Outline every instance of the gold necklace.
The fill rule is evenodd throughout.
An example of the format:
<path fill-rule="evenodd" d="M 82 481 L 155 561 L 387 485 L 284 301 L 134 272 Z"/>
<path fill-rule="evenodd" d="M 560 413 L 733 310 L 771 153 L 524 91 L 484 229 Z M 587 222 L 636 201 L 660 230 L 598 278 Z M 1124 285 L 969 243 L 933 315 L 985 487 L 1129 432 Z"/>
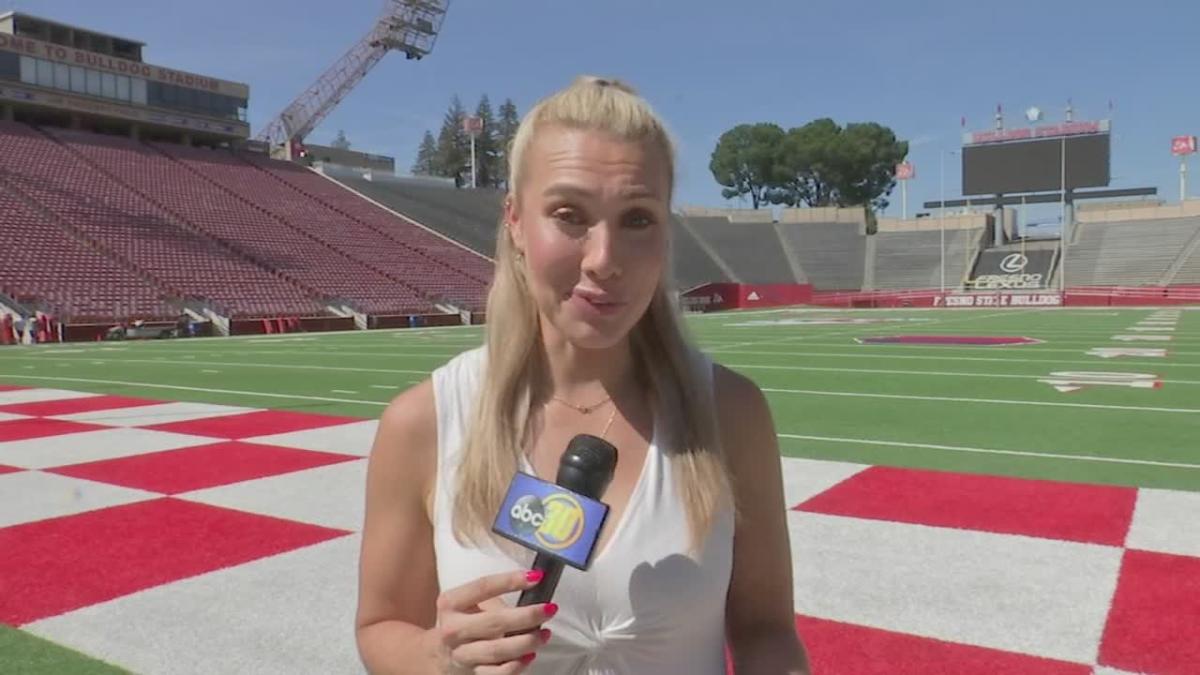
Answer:
<path fill-rule="evenodd" d="M 611 395 L 601 401 L 589 406 L 580 406 L 572 403 L 558 396 L 552 396 L 552 400 L 556 401 L 571 408 L 584 415 L 589 415 L 593 412 L 611 401 L 612 399 Z"/>
<path fill-rule="evenodd" d="M 600 437 L 602 440 L 606 440 L 609 430 L 615 419 L 615 415 L 617 411 L 616 405 L 615 407 L 614 405 L 612 410 Z"/>

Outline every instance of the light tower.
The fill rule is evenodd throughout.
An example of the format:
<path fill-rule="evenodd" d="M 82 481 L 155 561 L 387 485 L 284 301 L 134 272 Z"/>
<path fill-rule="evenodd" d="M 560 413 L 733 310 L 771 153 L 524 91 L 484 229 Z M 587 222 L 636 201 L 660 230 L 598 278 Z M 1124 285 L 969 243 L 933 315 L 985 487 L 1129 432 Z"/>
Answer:
<path fill-rule="evenodd" d="M 384 9 L 371 30 L 278 115 L 261 130 L 255 138 L 269 143 L 272 155 L 292 160 L 294 149 L 350 92 L 383 57 L 389 51 L 401 51 L 411 60 L 419 60 L 432 51 L 450 0 L 386 0 Z"/>

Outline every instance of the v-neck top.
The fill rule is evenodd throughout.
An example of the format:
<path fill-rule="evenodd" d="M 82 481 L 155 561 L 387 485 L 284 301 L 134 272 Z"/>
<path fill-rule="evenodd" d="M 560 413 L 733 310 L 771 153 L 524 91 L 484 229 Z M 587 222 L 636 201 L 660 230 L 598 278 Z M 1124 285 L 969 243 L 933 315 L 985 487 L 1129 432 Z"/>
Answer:
<path fill-rule="evenodd" d="M 661 450 L 657 423 L 640 475 L 619 521 L 608 525 L 616 528 L 587 571 L 565 567 L 553 599 L 561 609 L 546 625 L 552 632 L 551 641 L 540 649 L 528 672 L 539 674 L 725 674 L 724 629 L 726 598 L 731 574 L 734 522 L 731 509 L 719 512 L 701 550 L 691 552 L 688 520 L 670 457 Z M 534 556 L 533 552 L 494 542 L 479 548 L 457 542 L 451 528 L 458 464 L 486 366 L 486 351 L 480 347 L 457 356 L 433 373 L 438 429 L 438 459 L 433 521 L 435 551 L 440 589 L 446 590 L 489 574 L 529 568 Z M 697 351 L 695 361 L 711 391 L 711 362 Z M 517 593 L 503 598 L 510 604 L 516 603 Z"/>

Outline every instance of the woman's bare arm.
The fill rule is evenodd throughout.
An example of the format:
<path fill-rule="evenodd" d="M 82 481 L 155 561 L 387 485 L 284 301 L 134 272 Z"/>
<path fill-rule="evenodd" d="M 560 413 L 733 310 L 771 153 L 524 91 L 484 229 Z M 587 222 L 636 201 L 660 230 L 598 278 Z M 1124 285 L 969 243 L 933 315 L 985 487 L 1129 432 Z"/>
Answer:
<path fill-rule="evenodd" d="M 780 454 L 770 409 L 760 389 L 750 380 L 719 365 L 715 373 L 716 394 L 722 442 L 728 454 L 734 489 L 738 499 L 740 514 L 735 534 L 732 577 L 728 593 L 726 617 L 727 636 L 736 672 L 740 675 L 771 674 L 808 675 L 809 667 L 805 651 L 796 633 L 792 565 L 782 484 Z"/>
<path fill-rule="evenodd" d="M 369 459 L 366 490 L 366 511 L 360 560 L 360 572 L 356 635 L 360 655 L 369 673 L 392 675 L 436 672 L 438 660 L 437 644 L 431 631 L 436 621 L 436 601 L 439 593 L 434 554 L 430 502 L 436 471 L 437 431 L 432 383 L 428 380 L 395 397 L 382 416 Z"/>

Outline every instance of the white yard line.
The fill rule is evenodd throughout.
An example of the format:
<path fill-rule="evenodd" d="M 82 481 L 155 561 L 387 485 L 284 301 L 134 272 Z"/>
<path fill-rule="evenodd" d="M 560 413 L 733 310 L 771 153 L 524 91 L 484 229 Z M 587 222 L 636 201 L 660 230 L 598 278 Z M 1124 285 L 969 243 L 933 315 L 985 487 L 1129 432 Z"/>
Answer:
<path fill-rule="evenodd" d="M 224 394 L 257 397 L 359 404 L 382 407 L 387 406 L 387 402 L 305 395 L 272 393 L 268 392 L 236 390 L 152 383 L 140 381 L 126 381 L 101 379 L 26 375 L 6 374 L 0 374 L 0 378 L 5 378 L 61 382 L 76 382 L 80 383 L 118 385 L 140 388 L 147 388 Z"/>
<path fill-rule="evenodd" d="M 1122 359 L 1108 359 L 1094 358 L 1090 360 L 1070 360 L 1054 358 L 1046 359 L 1030 359 L 1027 354 L 1022 360 L 1015 357 L 973 357 L 896 354 L 861 353 L 748 351 L 739 350 L 722 353 L 726 355 L 754 355 L 788 357 L 837 358 L 862 359 L 864 358 L 951 361 L 1016 363 L 1056 365 L 1060 364 L 1095 365 L 1108 363 L 1112 365 L 1158 367 L 1200 367 L 1200 363 L 1175 363 L 1166 358 L 1155 361 L 1133 361 Z M 1083 353 L 1077 350 L 1066 350 L 1076 354 Z M 1169 352 L 1168 357 L 1175 355 Z"/>
<path fill-rule="evenodd" d="M 723 364 L 730 368 L 807 371 L 822 372 L 876 374 L 922 376 L 968 377 L 1003 379 L 1031 379 L 1036 380 L 1049 377 L 1049 373 L 1043 374 L 1026 374 L 990 373 L 959 371 L 929 371 L 907 370 L 841 368 L 810 366 L 769 365 L 757 364 Z M 1200 385 L 1200 381 L 1162 379 L 1162 382 L 1187 385 Z M 1094 361 L 1092 365 L 1101 365 Z M 1119 364 L 1108 364 L 1114 367 Z"/>
<path fill-rule="evenodd" d="M 765 388 L 761 390 L 770 393 L 838 397 L 867 398 L 924 401 L 938 401 L 960 403 L 975 403 L 998 404 L 1109 410 L 1120 410 L 1192 414 L 1200 413 L 1200 409 L 1112 405 L 1058 402 L 960 397 L 887 394 L 859 392 L 846 392 L 773 388 Z"/>
<path fill-rule="evenodd" d="M 833 437 L 780 433 L 778 437 L 783 438 L 839 443 L 939 450 L 953 452 L 1001 455 L 1107 463 L 1191 469 L 1200 469 L 1200 464 L 1196 464 L 1106 457 L 1090 455 L 1075 455 L 1056 453 L 1049 453 L 963 446 L 956 446 L 853 438 Z"/>

